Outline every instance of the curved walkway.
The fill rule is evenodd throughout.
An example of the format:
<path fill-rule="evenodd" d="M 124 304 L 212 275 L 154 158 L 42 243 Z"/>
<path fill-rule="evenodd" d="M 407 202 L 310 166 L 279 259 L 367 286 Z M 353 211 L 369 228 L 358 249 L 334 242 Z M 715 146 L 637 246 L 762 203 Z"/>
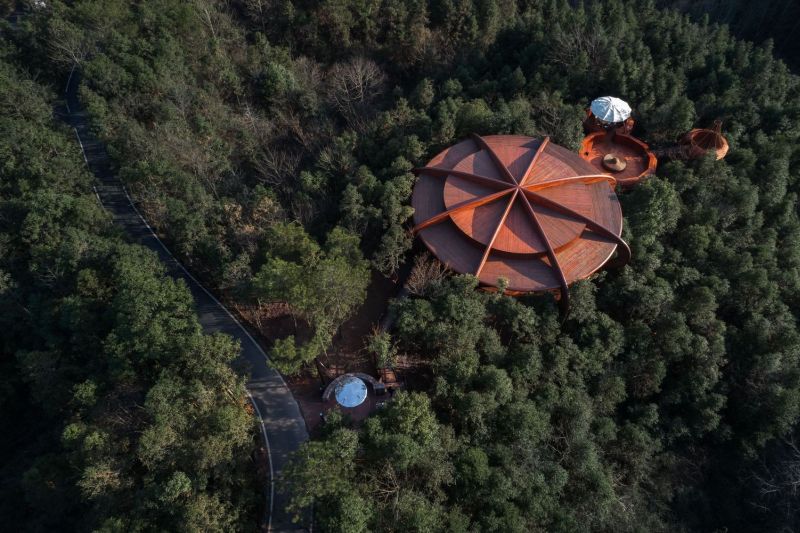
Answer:
<path fill-rule="evenodd" d="M 177 279 L 183 279 L 194 298 L 199 321 L 204 331 L 208 333 L 222 332 L 239 341 L 241 348 L 240 361 L 245 364 L 251 376 L 247 384 L 248 394 L 260 421 L 261 429 L 268 453 L 271 479 L 267 495 L 265 523 L 268 531 L 306 531 L 306 527 L 292 523 L 290 515 L 284 511 L 289 497 L 274 483 L 290 455 L 308 438 L 308 433 L 298 405 L 279 372 L 268 365 L 266 355 L 260 346 L 230 312 L 183 267 L 158 238 L 136 208 L 123 185 L 114 172 L 105 147 L 90 131 L 88 114 L 77 99 L 78 76 L 73 76 L 67 84 L 65 120 L 74 130 L 88 166 L 98 181 L 95 191 L 101 204 L 112 214 L 114 222 L 121 227 L 130 239 L 154 251 L 166 266 L 169 275 Z M 308 516 L 303 522 L 310 523 Z"/>

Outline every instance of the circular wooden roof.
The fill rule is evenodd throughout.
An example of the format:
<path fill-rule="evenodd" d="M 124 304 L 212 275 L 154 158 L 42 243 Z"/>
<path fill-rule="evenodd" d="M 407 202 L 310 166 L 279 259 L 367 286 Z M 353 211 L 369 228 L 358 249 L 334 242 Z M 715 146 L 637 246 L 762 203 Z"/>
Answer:
<path fill-rule="evenodd" d="M 475 274 L 483 285 L 497 286 L 500 276 L 508 280 L 508 289 L 516 293 L 560 289 L 566 303 L 568 284 L 591 275 L 605 263 L 619 245 L 621 254 L 629 258 L 630 250 L 621 238 L 622 214 L 614 189 L 615 178 L 599 172 L 578 155 L 545 139 L 541 140 L 523 136 L 475 136 L 459 143 L 435 156 L 426 167 L 414 170 L 419 177 L 413 193 L 414 230 L 433 253 L 450 268 L 458 272 Z"/>

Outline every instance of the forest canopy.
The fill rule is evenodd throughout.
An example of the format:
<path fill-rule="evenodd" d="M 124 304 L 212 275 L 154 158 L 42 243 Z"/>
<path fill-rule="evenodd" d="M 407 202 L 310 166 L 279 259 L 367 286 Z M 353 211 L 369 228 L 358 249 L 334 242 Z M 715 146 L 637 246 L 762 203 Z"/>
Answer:
<path fill-rule="evenodd" d="M 81 99 L 144 215 L 186 265 L 216 289 L 243 303 L 285 301 L 310 334 L 281 339 L 270 352 L 280 369 L 293 373 L 307 367 L 365 300 L 372 272 L 396 278 L 417 254 L 408 230 L 414 167 L 470 133 L 544 135 L 573 150 L 579 147 L 584 110 L 593 97 L 612 93 L 632 103 L 638 136 L 658 149 L 689 129 L 720 119 L 731 149 L 726 159 L 662 162 L 655 176 L 620 197 L 632 262 L 571 286 L 571 313 L 563 320 L 549 294 L 517 298 L 479 291 L 472 276 L 438 276 L 390 305 L 396 321 L 383 344 L 427 362 L 426 388 L 402 393 L 359 427 L 332 414 L 318 439 L 307 443 L 282 481 L 294 487 L 293 511 L 314 503 L 316 521 L 325 531 L 782 531 L 800 528 L 796 494 L 800 405 L 800 81 L 775 54 L 774 44 L 742 41 L 725 27 L 641 0 L 592 2 L 501 0 L 178 1 L 150 0 L 135 3 L 51 1 L 3 29 L 0 101 L 3 163 L 0 190 L 0 296 L 4 303 L 0 399 L 6 423 L 19 425 L 18 437 L 4 452 L 17 459 L 4 468 L 3 510 L 20 528 L 44 528 L 59 520 L 93 529 L 177 528 L 186 515 L 206 520 L 187 529 L 229 530 L 253 520 L 256 494 L 243 464 L 252 445 L 250 421 L 232 405 L 242 400 L 243 378 L 227 369 L 236 347 L 199 332 L 185 288 L 166 279 L 154 259 L 121 242 L 90 195 L 90 180 L 65 130 L 54 124 L 51 99 L 74 69 L 81 74 Z M 199 425 L 173 420 L 173 402 L 190 402 L 194 394 L 213 399 Z M 127 400 L 143 407 L 142 415 L 121 426 L 109 412 Z M 209 458 L 179 453 L 186 438 L 209 442 Z M 61 421 L 55 436 L 23 413 L 46 412 Z M 158 313 L 147 313 L 131 299 L 140 290 Z M 202 372 L 184 363 L 201 356 Z M 46 383 L 50 400 L 36 396 Z"/>
<path fill-rule="evenodd" d="M 140 246 L 125 243 L 92 192 L 91 179 L 72 133 L 53 116 L 54 94 L 12 64 L 16 50 L 6 43 L 0 53 L 0 309 L 0 420 L 7 431 L 0 444 L 3 461 L 0 470 L 0 511 L 5 529 L 17 531 L 78 530 L 130 531 L 153 530 L 217 531 L 251 529 L 258 523 L 259 493 L 251 454 L 255 448 L 254 420 L 245 407 L 244 377 L 230 368 L 239 348 L 227 337 L 202 334 L 187 287 L 169 277 L 153 253 Z"/>

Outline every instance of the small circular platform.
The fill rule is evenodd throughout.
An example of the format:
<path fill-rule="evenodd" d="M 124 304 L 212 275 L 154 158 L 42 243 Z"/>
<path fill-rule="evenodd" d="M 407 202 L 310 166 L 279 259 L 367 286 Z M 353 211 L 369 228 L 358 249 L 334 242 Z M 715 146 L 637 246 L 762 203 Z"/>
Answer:
<path fill-rule="evenodd" d="M 610 139 L 605 132 L 596 132 L 585 137 L 581 145 L 580 156 L 599 171 L 604 172 L 608 171 L 604 164 L 604 158 L 610 154 L 624 160 L 626 164 L 622 170 L 613 172 L 618 184 L 624 188 L 630 188 L 647 176 L 654 173 L 657 165 L 657 158 L 649 149 L 648 145 L 632 136 L 618 133 Z"/>
<path fill-rule="evenodd" d="M 703 158 L 709 152 L 713 152 L 717 160 L 723 159 L 728 152 L 729 146 L 726 138 L 717 130 L 705 129 L 692 129 L 681 138 L 680 144 L 686 148 L 687 156 L 691 159 Z"/>

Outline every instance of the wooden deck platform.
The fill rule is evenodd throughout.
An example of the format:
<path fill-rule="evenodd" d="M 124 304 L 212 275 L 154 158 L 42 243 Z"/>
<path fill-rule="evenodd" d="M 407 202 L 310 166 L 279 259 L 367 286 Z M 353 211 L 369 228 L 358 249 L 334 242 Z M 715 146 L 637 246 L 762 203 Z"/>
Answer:
<path fill-rule="evenodd" d="M 647 176 L 654 173 L 657 165 L 657 158 L 645 143 L 631 136 L 618 133 L 614 135 L 610 143 L 606 132 L 597 132 L 587 135 L 583 140 L 580 151 L 580 155 L 584 160 L 588 161 L 597 172 L 610 172 L 604 166 L 602 162 L 604 156 L 612 153 L 626 162 L 625 170 L 610 173 L 623 188 L 630 188 L 638 183 Z"/>

